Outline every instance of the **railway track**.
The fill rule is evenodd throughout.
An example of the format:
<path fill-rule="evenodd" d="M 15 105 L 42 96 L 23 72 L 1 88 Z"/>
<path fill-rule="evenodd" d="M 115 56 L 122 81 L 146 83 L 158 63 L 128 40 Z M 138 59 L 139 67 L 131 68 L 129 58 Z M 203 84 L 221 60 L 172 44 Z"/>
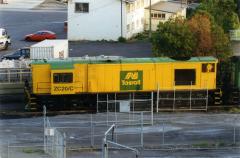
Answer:
<path fill-rule="evenodd" d="M 17 111 L 12 109 L 10 110 L 0 110 L 0 119 L 13 119 L 24 118 L 39 117 L 43 116 L 43 112 L 41 111 L 29 111 L 19 110 Z M 96 113 L 96 110 L 88 109 L 89 110 L 83 109 L 77 109 L 79 110 L 74 109 L 72 110 L 55 110 L 57 111 L 52 110 L 48 110 L 47 112 L 47 116 L 67 115 L 76 114 L 81 114 Z M 209 106 L 209 109 L 206 111 L 201 111 L 203 112 L 215 113 L 224 112 L 229 112 L 230 109 L 236 107 L 240 108 L 240 106 L 232 105 L 222 105 L 217 106 Z M 176 109 L 175 111 L 171 111 L 167 110 L 164 112 L 197 112 L 195 111 L 190 111 L 187 109 L 181 108 L 183 109 Z M 200 111 L 196 111 L 199 112 L 201 112 Z M 160 111 L 163 112 L 165 111 Z"/>
<path fill-rule="evenodd" d="M 0 119 L 12 119 L 25 118 L 38 117 L 43 116 L 43 112 L 41 111 L 16 111 L 13 110 L 9 111 L 0 111 Z M 81 114 L 94 113 L 97 111 L 91 110 L 63 110 L 59 111 L 47 111 L 47 116 L 51 116 L 64 115 L 77 114 Z"/>

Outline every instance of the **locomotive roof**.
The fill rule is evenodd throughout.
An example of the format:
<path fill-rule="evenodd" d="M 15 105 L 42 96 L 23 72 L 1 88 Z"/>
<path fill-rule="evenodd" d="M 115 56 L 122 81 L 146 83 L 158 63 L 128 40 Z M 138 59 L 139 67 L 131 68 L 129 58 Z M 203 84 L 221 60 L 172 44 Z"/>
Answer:
<path fill-rule="evenodd" d="M 33 60 L 31 64 L 34 65 L 50 64 L 51 65 L 51 69 L 70 69 L 74 68 L 74 64 L 112 64 L 131 63 L 164 63 L 183 62 L 217 62 L 217 59 L 214 57 L 208 56 L 210 57 L 193 57 L 188 60 L 175 60 L 171 58 L 167 57 L 163 57 L 145 58 L 127 58 L 119 57 L 113 56 L 115 57 L 107 56 L 98 56 L 96 57 L 75 57 L 63 59 L 49 59 L 37 60 Z"/>

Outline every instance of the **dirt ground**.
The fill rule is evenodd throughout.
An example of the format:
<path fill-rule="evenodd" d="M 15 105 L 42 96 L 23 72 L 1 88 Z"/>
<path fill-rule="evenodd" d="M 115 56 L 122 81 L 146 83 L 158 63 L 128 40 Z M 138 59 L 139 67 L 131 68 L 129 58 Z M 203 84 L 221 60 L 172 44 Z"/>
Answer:
<path fill-rule="evenodd" d="M 188 157 L 201 158 L 210 157 L 235 158 L 240 157 L 240 114 L 212 113 L 160 113 L 154 115 L 154 125 L 149 125 L 150 115 L 144 115 L 145 124 L 142 129 L 139 124 L 127 125 L 119 125 L 114 132 L 118 134 L 113 141 L 129 146 L 135 146 L 140 152 L 139 157 L 145 157 L 184 158 Z M 101 122 L 106 124 L 106 114 L 95 114 L 91 116 L 90 114 L 77 114 L 75 115 L 66 115 L 49 117 L 50 122 L 52 127 L 59 128 L 59 131 L 66 133 L 67 153 L 67 158 L 87 157 L 92 158 L 101 156 L 101 150 L 103 134 L 110 126 L 114 115 L 108 115 L 108 126 L 100 125 L 94 127 L 94 150 L 89 150 L 91 145 L 91 140 L 89 136 L 91 131 L 90 124 L 86 123 L 92 119 L 95 122 Z M 0 120 L 0 144 L 1 158 L 13 158 L 21 158 L 19 157 L 31 158 L 50 157 L 43 153 L 43 117 L 32 117 L 34 118 L 8 119 Z M 135 157 L 135 153 L 128 150 L 118 150 L 115 148 L 109 150 L 109 157 Z M 126 120 L 132 117 L 127 114 L 118 115 L 118 119 Z M 141 147 L 141 129 L 143 132 L 143 147 Z M 88 148 L 88 150 L 81 150 L 84 148 Z M 7 149 L 8 143 L 10 147 Z M 111 148 L 115 146 L 108 146 Z"/>

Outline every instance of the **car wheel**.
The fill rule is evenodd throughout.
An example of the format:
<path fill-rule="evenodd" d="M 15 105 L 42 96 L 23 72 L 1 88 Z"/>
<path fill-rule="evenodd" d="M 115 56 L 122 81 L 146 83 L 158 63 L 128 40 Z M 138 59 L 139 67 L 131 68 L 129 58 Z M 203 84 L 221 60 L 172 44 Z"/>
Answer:
<path fill-rule="evenodd" d="M 4 50 L 7 50 L 8 48 L 9 43 L 7 41 L 4 46 Z"/>
<path fill-rule="evenodd" d="M 24 39 L 27 41 L 30 41 L 30 37 L 28 37 Z"/>

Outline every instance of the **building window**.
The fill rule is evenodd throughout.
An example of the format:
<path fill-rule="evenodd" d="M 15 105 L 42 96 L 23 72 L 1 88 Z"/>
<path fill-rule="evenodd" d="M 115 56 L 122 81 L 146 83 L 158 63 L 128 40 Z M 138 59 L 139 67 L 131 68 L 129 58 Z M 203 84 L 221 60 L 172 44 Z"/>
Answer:
<path fill-rule="evenodd" d="M 161 19 L 165 19 L 165 14 L 158 13 L 158 18 Z"/>
<path fill-rule="evenodd" d="M 127 9 L 127 13 L 130 13 L 130 4 L 127 4 L 126 9 Z"/>
<path fill-rule="evenodd" d="M 141 18 L 141 24 L 144 25 L 145 19 L 143 18 Z"/>
<path fill-rule="evenodd" d="M 130 24 L 128 24 L 127 27 L 127 32 L 131 32 L 130 31 L 131 27 L 130 29 Z"/>
<path fill-rule="evenodd" d="M 53 76 L 53 82 L 56 83 L 72 83 L 73 81 L 73 73 L 54 73 Z"/>
<path fill-rule="evenodd" d="M 141 7 L 144 7 L 144 0 L 141 0 Z"/>
<path fill-rule="evenodd" d="M 140 20 L 137 20 L 137 22 L 136 27 L 139 28 L 140 24 Z"/>
<path fill-rule="evenodd" d="M 75 3 L 75 12 L 88 13 L 89 11 L 89 3 Z"/>
<path fill-rule="evenodd" d="M 141 3 L 140 0 L 137 1 L 137 5 L 136 9 L 139 9 L 141 7 Z"/>
<path fill-rule="evenodd" d="M 135 29 L 134 22 L 132 22 L 131 30 L 133 31 Z"/>
<path fill-rule="evenodd" d="M 175 85 L 180 85 L 178 86 L 185 85 L 195 85 L 196 83 L 196 70 L 194 69 L 175 69 Z"/>

